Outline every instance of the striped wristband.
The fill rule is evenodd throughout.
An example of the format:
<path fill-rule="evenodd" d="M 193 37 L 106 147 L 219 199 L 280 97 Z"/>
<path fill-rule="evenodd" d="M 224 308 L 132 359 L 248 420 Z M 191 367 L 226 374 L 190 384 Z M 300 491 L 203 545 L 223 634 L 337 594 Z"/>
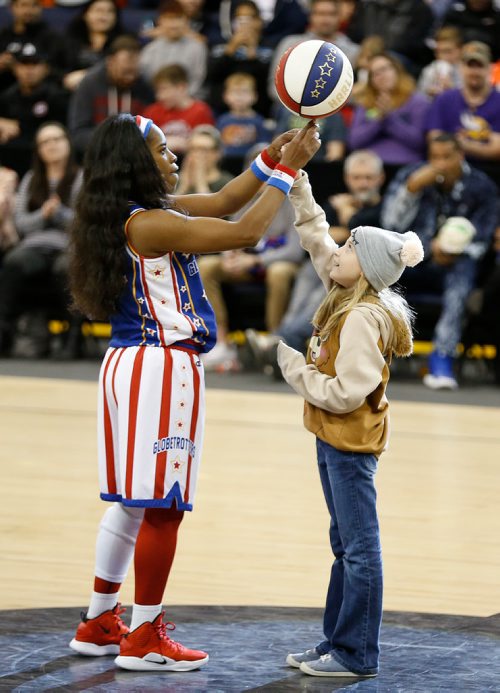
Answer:
<path fill-rule="evenodd" d="M 274 161 L 266 149 L 260 153 L 252 163 L 250 167 L 255 176 L 260 180 L 264 182 L 267 182 L 278 162 Z"/>
<path fill-rule="evenodd" d="M 281 164 L 278 164 L 267 182 L 267 184 L 280 189 L 286 196 L 290 192 L 295 178 L 298 172 Z"/>

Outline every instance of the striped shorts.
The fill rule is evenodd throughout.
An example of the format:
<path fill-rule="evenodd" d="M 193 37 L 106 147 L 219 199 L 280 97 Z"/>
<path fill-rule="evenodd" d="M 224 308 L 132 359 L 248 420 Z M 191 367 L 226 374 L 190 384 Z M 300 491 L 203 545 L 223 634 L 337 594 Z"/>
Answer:
<path fill-rule="evenodd" d="M 102 363 L 99 381 L 98 414 L 98 455 L 101 498 L 110 501 L 118 501 L 129 506 L 170 508 L 175 505 L 179 510 L 192 510 L 203 440 L 205 410 L 203 365 L 197 353 L 184 348 L 135 347 L 109 348 Z"/>

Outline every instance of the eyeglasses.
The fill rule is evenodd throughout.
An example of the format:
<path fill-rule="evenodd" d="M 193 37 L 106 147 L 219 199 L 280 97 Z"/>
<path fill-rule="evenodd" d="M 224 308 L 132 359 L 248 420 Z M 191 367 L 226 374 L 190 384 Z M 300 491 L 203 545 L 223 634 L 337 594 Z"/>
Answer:
<path fill-rule="evenodd" d="M 49 143 L 58 142 L 58 141 L 67 140 L 67 139 L 66 135 L 57 135 L 59 136 L 55 136 L 41 140 L 37 141 L 37 146 L 43 146 Z"/>

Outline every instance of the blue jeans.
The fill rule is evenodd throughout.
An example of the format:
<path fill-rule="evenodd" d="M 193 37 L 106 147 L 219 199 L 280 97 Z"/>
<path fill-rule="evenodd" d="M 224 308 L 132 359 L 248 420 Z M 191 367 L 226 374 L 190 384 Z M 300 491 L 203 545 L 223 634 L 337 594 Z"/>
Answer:
<path fill-rule="evenodd" d="M 360 674 L 378 673 L 379 659 L 379 637 L 382 614 L 383 577 L 374 477 L 377 467 L 377 459 L 374 455 L 341 451 L 317 438 L 317 452 L 320 478 L 331 519 L 330 526 L 330 542 L 335 559 L 332 566 L 324 616 L 324 634 L 326 639 L 317 646 L 320 654 L 330 653 L 347 669 Z"/>

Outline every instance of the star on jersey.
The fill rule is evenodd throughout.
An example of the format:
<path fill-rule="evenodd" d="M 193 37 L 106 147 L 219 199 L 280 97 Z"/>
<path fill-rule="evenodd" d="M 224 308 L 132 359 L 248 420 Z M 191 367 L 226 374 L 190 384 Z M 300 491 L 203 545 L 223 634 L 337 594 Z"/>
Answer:
<path fill-rule="evenodd" d="M 329 65 L 327 62 L 323 65 L 320 65 L 319 68 L 321 71 L 321 76 L 325 75 L 330 76 L 333 69 L 333 66 Z"/>
<path fill-rule="evenodd" d="M 147 328 L 147 332 L 150 336 L 154 336 L 156 333 L 156 331 L 155 330 L 151 328 Z"/>
<path fill-rule="evenodd" d="M 154 277 L 164 277 L 165 267 L 161 265 L 155 265 L 154 267 L 148 270 Z"/>
<path fill-rule="evenodd" d="M 171 462 L 172 467 L 174 472 L 178 472 L 180 473 L 184 464 L 184 461 L 182 461 L 178 458 L 174 458 Z"/>
<path fill-rule="evenodd" d="M 191 256 L 191 254 L 189 253 L 182 253 L 182 257 L 186 259 L 189 259 Z"/>
<path fill-rule="evenodd" d="M 141 297 L 137 299 L 138 303 L 142 304 L 143 302 L 144 304 L 145 299 L 142 297 Z"/>
<path fill-rule="evenodd" d="M 193 323 L 197 328 L 200 327 L 201 323 L 200 319 L 196 318 L 194 318 L 193 321 Z"/>
<path fill-rule="evenodd" d="M 187 303 L 184 303 L 182 309 L 186 312 L 190 310 L 191 308 L 191 304 L 189 302 L 185 302 Z"/>
<path fill-rule="evenodd" d="M 181 292 L 183 292 L 183 293 L 187 291 L 187 286 L 185 285 L 181 285 L 180 288 Z"/>
<path fill-rule="evenodd" d="M 176 427 L 180 430 L 182 430 L 184 427 L 184 423 L 182 421 L 178 421 L 176 424 Z"/>
<path fill-rule="evenodd" d="M 205 290 L 203 290 L 202 294 L 202 298 L 206 299 L 207 301 L 208 299 L 208 297 Z"/>
<path fill-rule="evenodd" d="M 161 299 L 161 301 L 160 301 L 162 305 L 164 305 L 168 304 L 168 300 L 166 299 Z"/>
<path fill-rule="evenodd" d="M 183 400 L 178 403 L 178 406 L 180 409 L 184 409 L 186 405 L 185 400 L 184 402 Z"/>

